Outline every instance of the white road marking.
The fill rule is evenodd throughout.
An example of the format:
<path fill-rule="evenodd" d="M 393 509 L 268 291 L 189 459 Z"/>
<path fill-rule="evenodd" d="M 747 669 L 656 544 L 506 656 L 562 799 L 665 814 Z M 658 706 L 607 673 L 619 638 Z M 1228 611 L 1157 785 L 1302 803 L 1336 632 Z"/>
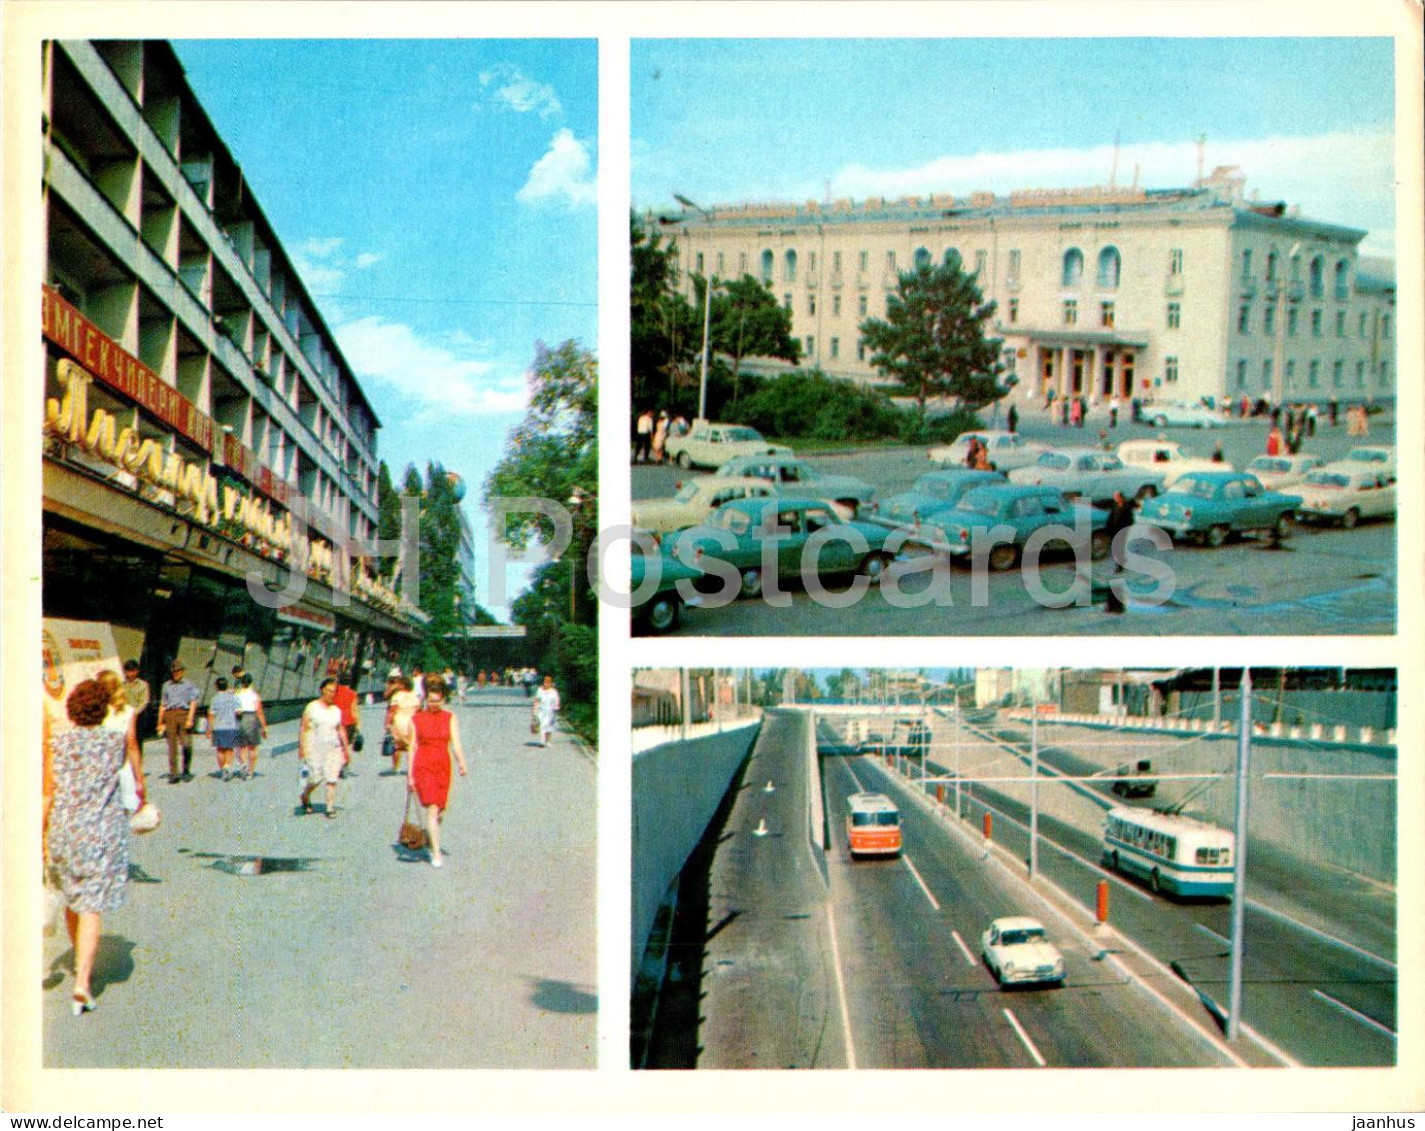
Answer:
<path fill-rule="evenodd" d="M 826 908 L 833 963 L 842 1022 L 848 1069 L 856 1069 L 857 1065 L 849 1015 L 849 1011 L 836 931 L 832 903 L 828 901 Z"/>
<path fill-rule="evenodd" d="M 1394 972 L 1398 969 L 1397 964 L 1387 959 L 1293 918 L 1282 912 L 1256 901 L 1249 900 L 1248 905 L 1251 909 L 1276 918 L 1284 920 L 1291 925 L 1325 940 L 1335 945 L 1351 951 Z"/>
<path fill-rule="evenodd" d="M 1047 1063 L 1038 1050 L 1012 1011 L 1005 1007 L 1003 1012 L 1022 1042 L 1040 1067 L 1047 1067 Z"/>
<path fill-rule="evenodd" d="M 954 940 L 959 947 L 968 965 L 972 967 L 977 965 L 976 960 L 957 931 L 952 929 L 951 933 Z"/>
<path fill-rule="evenodd" d="M 1314 995 L 1368 1025 L 1386 1034 L 1392 1039 L 1397 1039 L 1397 1033 L 1366 1015 L 1319 990 L 1312 990 Z"/>
<path fill-rule="evenodd" d="M 1199 923 L 1194 923 L 1194 928 L 1227 945 L 1231 945 L 1230 939 L 1210 929 L 1204 925 Z"/>
<path fill-rule="evenodd" d="M 907 854 L 902 851 L 902 859 L 935 910 L 940 911 L 941 907 Z"/>

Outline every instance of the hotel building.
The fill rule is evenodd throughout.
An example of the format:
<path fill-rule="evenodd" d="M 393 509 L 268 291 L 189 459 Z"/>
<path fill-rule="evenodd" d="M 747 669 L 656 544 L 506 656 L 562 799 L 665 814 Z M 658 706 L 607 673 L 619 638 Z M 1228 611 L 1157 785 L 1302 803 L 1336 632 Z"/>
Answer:
<path fill-rule="evenodd" d="M 1261 204 L 1244 197 L 1244 180 L 1235 168 L 1221 168 L 1189 188 L 1158 190 L 1116 187 L 932 196 L 801 205 L 737 204 L 656 219 L 675 240 L 684 285 L 693 300 L 693 274 L 729 279 L 750 274 L 768 286 L 790 313 L 805 365 L 862 383 L 881 380 L 859 335 L 862 320 L 883 317 L 901 271 L 956 259 L 997 307 L 989 330 L 1004 340 L 1006 368 L 1017 378 L 1013 399 L 1042 403 L 1048 394 L 1195 401 L 1200 397 L 1352 402 L 1394 399 L 1395 290 L 1391 270 L 1358 257 L 1365 231 L 1303 218 L 1281 203 Z"/>
<path fill-rule="evenodd" d="M 372 561 L 354 555 L 351 543 L 375 539 L 378 419 L 235 161 L 190 89 L 175 50 L 165 42 L 63 42 L 44 45 L 43 115 L 45 280 L 39 300 L 44 340 L 43 597 L 48 649 L 63 653 L 63 624 L 102 621 L 112 633 L 119 659 L 137 658 L 155 693 L 174 657 L 206 693 L 238 663 L 253 675 L 270 711 L 311 698 L 326 674 L 342 674 L 365 690 L 417 644 L 421 619 L 376 579 Z"/>

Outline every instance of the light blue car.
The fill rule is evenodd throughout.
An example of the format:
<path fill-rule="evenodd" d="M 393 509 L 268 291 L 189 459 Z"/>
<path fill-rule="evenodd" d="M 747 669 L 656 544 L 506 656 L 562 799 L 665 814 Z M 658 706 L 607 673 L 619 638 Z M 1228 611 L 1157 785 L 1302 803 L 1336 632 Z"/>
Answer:
<path fill-rule="evenodd" d="M 1301 496 L 1268 491 L 1254 475 L 1234 471 L 1190 472 L 1179 477 L 1169 492 L 1142 503 L 1139 521 L 1159 527 L 1177 539 L 1198 540 L 1214 548 L 1222 545 L 1231 534 L 1260 530 L 1280 540 L 1290 533 L 1295 512 L 1302 502 Z"/>
<path fill-rule="evenodd" d="M 1005 476 L 999 472 L 959 468 L 952 468 L 921 474 L 910 490 L 875 505 L 871 513 L 859 516 L 864 520 L 890 527 L 911 526 L 953 509 L 966 492 L 976 487 L 1005 483 Z"/>
<path fill-rule="evenodd" d="M 875 494 L 875 486 L 857 477 L 825 473 L 811 466 L 807 461 L 788 454 L 765 454 L 733 457 L 717 468 L 716 477 L 747 477 L 761 479 L 772 485 L 778 494 L 835 501 L 841 508 L 842 517 L 855 517 L 860 509 L 873 501 Z"/>

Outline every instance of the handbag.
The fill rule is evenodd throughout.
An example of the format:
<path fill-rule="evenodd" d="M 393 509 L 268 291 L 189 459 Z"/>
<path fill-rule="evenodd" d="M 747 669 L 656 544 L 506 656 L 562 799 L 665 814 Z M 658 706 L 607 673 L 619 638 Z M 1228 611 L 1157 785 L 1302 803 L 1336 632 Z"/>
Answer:
<path fill-rule="evenodd" d="M 419 851 L 425 848 L 428 842 L 427 832 L 423 827 L 410 821 L 409 815 L 412 793 L 408 789 L 406 797 L 406 802 L 403 820 L 398 833 L 398 844 L 411 851 Z"/>
<path fill-rule="evenodd" d="M 381 756 L 389 758 L 394 756 L 396 745 L 394 737 L 388 733 L 383 738 L 381 750 Z"/>
<path fill-rule="evenodd" d="M 158 827 L 162 820 L 162 814 L 158 807 L 150 802 L 145 802 L 130 818 L 130 828 L 133 833 L 141 835 L 152 831 Z"/>
<path fill-rule="evenodd" d="M 351 748 L 353 752 L 361 752 L 364 748 L 364 736 L 358 729 L 351 739 Z"/>
<path fill-rule="evenodd" d="M 540 727 L 538 717 L 537 715 L 532 714 L 530 720 L 530 734 L 535 735 L 540 735 Z"/>
<path fill-rule="evenodd" d="M 135 774 L 130 763 L 126 759 L 119 772 L 118 781 L 121 803 L 126 812 L 130 814 L 136 813 L 141 807 L 141 801 L 139 796 Z"/>

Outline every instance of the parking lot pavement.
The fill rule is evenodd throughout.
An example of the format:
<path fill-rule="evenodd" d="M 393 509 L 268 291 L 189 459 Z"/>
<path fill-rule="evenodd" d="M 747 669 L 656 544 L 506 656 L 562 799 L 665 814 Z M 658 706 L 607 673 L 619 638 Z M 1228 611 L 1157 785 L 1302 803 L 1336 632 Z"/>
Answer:
<path fill-rule="evenodd" d="M 397 846 L 406 778 L 388 772 L 368 723 L 368 744 L 337 791 L 337 819 L 324 820 L 322 791 L 315 793 L 316 814 L 299 815 L 295 721 L 273 726 L 254 780 L 221 782 L 207 737 L 196 740 L 193 782 L 168 784 L 162 743 L 147 743 L 145 759 L 151 797 L 165 813 L 158 831 L 132 840 L 132 872 L 127 905 L 105 918 L 95 976 L 97 1010 L 76 1020 L 67 1009 L 72 955 L 62 927 L 44 940 L 43 1054 L 46 1067 L 159 1068 L 589 1068 L 595 1066 L 595 767 L 571 738 L 560 733 L 547 749 L 532 744 L 528 730 L 529 705 L 518 690 L 471 693 L 468 705 L 456 708 L 471 774 L 454 780 L 444 829 L 445 867 Z"/>

